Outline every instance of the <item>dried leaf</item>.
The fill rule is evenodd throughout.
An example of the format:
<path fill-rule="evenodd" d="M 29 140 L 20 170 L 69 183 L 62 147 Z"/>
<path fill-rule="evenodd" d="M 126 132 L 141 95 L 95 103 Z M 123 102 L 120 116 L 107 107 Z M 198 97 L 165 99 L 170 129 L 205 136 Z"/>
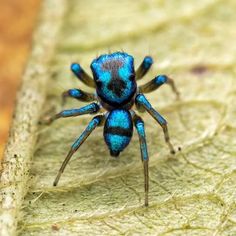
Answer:
<path fill-rule="evenodd" d="M 87 89 L 69 73 L 70 63 L 76 61 L 82 64 L 87 71 L 92 59 L 97 55 L 111 51 L 123 50 L 134 56 L 137 67 L 145 55 L 150 54 L 156 60 L 152 71 L 145 77 L 144 82 L 149 80 L 158 74 L 164 73 L 172 76 L 181 92 L 181 101 L 176 101 L 168 85 L 147 96 L 151 103 L 168 121 L 171 138 L 174 146 L 183 148 L 174 157 L 170 156 L 168 148 L 164 141 L 162 130 L 148 114 L 141 114 L 146 123 L 146 132 L 150 158 L 150 204 L 148 208 L 143 207 L 144 189 L 143 184 L 144 180 L 136 132 L 131 144 L 117 160 L 110 157 L 102 135 L 102 128 L 98 128 L 80 148 L 68 165 L 57 187 L 51 185 L 72 143 L 80 135 L 92 116 L 59 120 L 49 126 L 42 126 L 38 128 L 39 137 L 35 149 L 31 170 L 32 180 L 28 183 L 30 187 L 25 200 L 19 225 L 20 235 L 51 235 L 53 231 L 58 235 L 196 235 L 236 235 L 236 159 L 235 118 L 236 112 L 234 103 L 236 96 L 235 71 L 236 50 L 235 43 L 236 2 L 232 0 L 226 2 L 209 0 L 191 1 L 184 0 L 178 1 L 122 1 L 68 1 L 67 11 L 60 34 L 57 40 L 58 45 L 50 65 L 51 77 L 47 85 L 47 99 L 41 114 L 58 111 L 65 108 L 79 107 L 83 104 L 76 101 L 68 101 L 65 107 L 61 106 L 60 93 L 67 89 L 76 87 Z"/>

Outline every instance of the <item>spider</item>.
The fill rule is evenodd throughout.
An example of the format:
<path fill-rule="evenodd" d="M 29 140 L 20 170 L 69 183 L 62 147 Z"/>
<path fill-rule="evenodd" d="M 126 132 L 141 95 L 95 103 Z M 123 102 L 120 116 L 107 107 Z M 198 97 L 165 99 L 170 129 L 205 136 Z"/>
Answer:
<path fill-rule="evenodd" d="M 45 120 L 45 123 L 49 124 L 60 118 L 78 116 L 86 114 L 94 114 L 100 112 L 102 108 L 106 110 L 105 114 L 100 114 L 94 117 L 80 136 L 73 144 L 58 172 L 53 185 L 56 186 L 65 168 L 72 156 L 97 126 L 104 126 L 104 130 L 103 135 L 111 156 L 116 157 L 127 147 L 131 140 L 133 133 L 133 125 L 136 129 L 139 137 L 141 155 L 144 171 L 144 184 L 145 196 L 144 205 L 148 206 L 149 179 L 148 164 L 149 160 L 145 134 L 144 123 L 142 119 L 133 109 L 134 104 L 138 111 L 142 112 L 146 111 L 156 120 L 163 130 L 165 140 L 169 147 L 171 155 L 175 153 L 173 146 L 170 141 L 167 125 L 167 121 L 155 110 L 144 95 L 155 90 L 164 84 L 169 84 L 178 98 L 179 94 L 172 79 L 165 75 L 159 75 L 149 82 L 143 85 L 138 87 L 136 81 L 140 80 L 149 70 L 153 64 L 153 60 L 150 56 L 146 56 L 135 72 L 134 67 L 134 58 L 130 55 L 124 52 L 116 52 L 108 54 L 104 54 L 93 60 L 90 66 L 93 74 L 93 79 L 87 74 L 79 64 L 75 63 L 71 64 L 71 70 L 78 79 L 86 85 L 97 90 L 92 94 L 79 89 L 71 89 L 62 93 L 63 99 L 69 97 L 74 98 L 84 102 L 93 102 L 78 109 L 64 110 Z"/>

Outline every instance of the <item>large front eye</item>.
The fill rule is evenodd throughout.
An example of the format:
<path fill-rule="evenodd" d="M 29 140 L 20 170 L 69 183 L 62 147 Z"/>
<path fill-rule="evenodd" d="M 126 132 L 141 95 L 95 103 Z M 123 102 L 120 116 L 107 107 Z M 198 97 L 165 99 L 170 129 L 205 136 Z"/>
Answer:
<path fill-rule="evenodd" d="M 135 74 L 131 74 L 129 78 L 132 82 L 135 78 Z"/>
<path fill-rule="evenodd" d="M 98 79 L 95 80 L 97 86 L 100 87 L 101 87 L 102 83 L 102 81 Z"/>

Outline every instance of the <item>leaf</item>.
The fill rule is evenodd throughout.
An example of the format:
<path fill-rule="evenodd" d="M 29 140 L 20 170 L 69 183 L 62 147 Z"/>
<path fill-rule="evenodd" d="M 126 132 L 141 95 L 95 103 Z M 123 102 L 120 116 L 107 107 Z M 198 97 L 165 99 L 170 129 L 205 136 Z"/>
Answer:
<path fill-rule="evenodd" d="M 235 72 L 235 11 L 236 3 L 232 0 L 226 2 L 209 0 L 191 1 L 105 1 L 67 1 L 67 10 L 57 42 L 57 47 L 50 65 L 51 77 L 47 84 L 47 98 L 41 114 L 58 111 L 65 108 L 79 107 L 83 104 L 76 101 L 68 101 L 65 107 L 61 106 L 60 93 L 67 89 L 77 87 L 87 89 L 69 73 L 70 62 L 77 61 L 88 71 L 91 60 L 99 54 L 122 49 L 135 57 L 135 63 L 137 67 L 147 53 L 154 57 L 155 63 L 152 70 L 145 78 L 143 83 L 158 74 L 164 73 L 172 76 L 181 92 L 181 101 L 175 101 L 174 96 L 167 86 L 147 96 L 151 103 L 168 121 L 171 138 L 174 146 L 182 149 L 174 157 L 169 155 L 169 150 L 163 139 L 163 132 L 148 114 L 142 114 L 146 127 L 146 133 L 150 159 L 150 204 L 148 208 L 143 207 L 144 193 L 144 181 L 137 134 L 135 133 L 131 143 L 118 160 L 110 157 L 102 135 L 102 128 L 96 129 L 81 147 L 67 166 L 57 187 L 51 185 L 72 143 L 80 134 L 91 119 L 91 116 L 59 120 L 50 126 L 40 126 L 35 133 L 39 134 L 35 147 L 30 172 L 32 180 L 28 181 L 29 188 L 21 212 L 18 228 L 20 235 L 51 235 L 54 230 L 57 235 L 194 235 L 236 235 L 236 161 L 235 118 L 236 112 L 234 104 L 236 95 Z"/>

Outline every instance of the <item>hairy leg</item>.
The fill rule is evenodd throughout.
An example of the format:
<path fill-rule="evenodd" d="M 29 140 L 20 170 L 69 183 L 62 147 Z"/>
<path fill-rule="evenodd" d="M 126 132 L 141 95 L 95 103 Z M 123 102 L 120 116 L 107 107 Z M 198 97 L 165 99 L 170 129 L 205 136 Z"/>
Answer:
<path fill-rule="evenodd" d="M 145 76 L 145 75 L 149 70 L 151 67 L 153 63 L 153 59 L 149 56 L 146 56 L 143 60 L 142 62 L 136 71 L 136 80 L 138 80 Z"/>
<path fill-rule="evenodd" d="M 144 123 L 142 119 L 138 116 L 135 114 L 133 118 L 134 123 L 139 137 L 140 146 L 141 156 L 143 164 L 144 170 L 144 180 L 145 198 L 145 206 L 148 206 L 148 201 L 149 183 L 149 175 L 148 168 L 149 158 L 147 148 L 145 133 Z"/>
<path fill-rule="evenodd" d="M 71 70 L 78 79 L 85 84 L 90 87 L 95 88 L 95 84 L 93 79 L 87 74 L 79 64 L 75 63 L 71 64 Z"/>
<path fill-rule="evenodd" d="M 54 181 L 53 185 L 55 186 L 57 185 L 62 174 L 72 156 L 79 148 L 82 144 L 92 132 L 95 128 L 101 124 L 104 118 L 104 116 L 103 115 L 99 115 L 95 117 L 90 121 L 90 122 L 87 127 L 80 136 L 74 143 L 71 147 L 71 148 L 66 157 L 60 168 L 55 180 Z"/>
<path fill-rule="evenodd" d="M 142 93 L 148 93 L 153 91 L 157 89 L 164 84 L 167 84 L 171 86 L 172 90 L 176 95 L 176 98 L 179 99 L 180 95 L 179 91 L 177 89 L 173 80 L 167 76 L 165 75 L 159 75 L 149 82 L 139 87 L 139 92 Z"/>
<path fill-rule="evenodd" d="M 95 100 L 96 100 L 96 98 L 94 94 L 90 93 L 88 93 L 80 89 L 70 89 L 62 93 L 63 104 L 65 103 L 66 99 L 67 98 L 69 97 L 74 98 L 80 101 L 87 102 L 91 102 Z"/>
<path fill-rule="evenodd" d="M 175 151 L 171 142 L 170 141 L 169 133 L 168 132 L 167 121 L 154 109 L 143 94 L 138 94 L 135 99 L 137 104 L 143 107 L 158 123 L 161 127 L 162 127 L 166 143 L 168 144 L 170 151 L 171 154 L 175 154 Z"/>
<path fill-rule="evenodd" d="M 78 109 L 74 109 L 64 110 L 54 115 L 49 118 L 47 118 L 40 122 L 43 124 L 50 124 L 54 121 L 58 119 L 63 118 L 69 117 L 78 116 L 86 114 L 92 114 L 97 113 L 100 109 L 99 105 L 96 103 L 92 103 Z"/>

